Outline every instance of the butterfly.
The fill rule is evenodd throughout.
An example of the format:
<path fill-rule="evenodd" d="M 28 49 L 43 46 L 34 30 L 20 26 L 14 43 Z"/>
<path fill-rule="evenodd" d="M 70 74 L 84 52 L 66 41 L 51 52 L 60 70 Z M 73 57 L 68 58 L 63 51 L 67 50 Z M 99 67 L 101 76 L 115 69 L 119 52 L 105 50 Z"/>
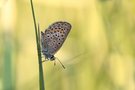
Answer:
<path fill-rule="evenodd" d="M 43 33 L 41 30 L 41 41 L 42 53 L 45 57 L 45 60 L 48 60 L 53 61 L 57 58 L 54 56 L 59 49 L 60 49 L 67 37 L 72 27 L 70 23 L 63 21 L 58 21 L 56 22 L 55 22 L 48 27 Z M 65 68 L 63 64 L 61 63 L 59 59 L 58 60 L 64 68 Z"/>

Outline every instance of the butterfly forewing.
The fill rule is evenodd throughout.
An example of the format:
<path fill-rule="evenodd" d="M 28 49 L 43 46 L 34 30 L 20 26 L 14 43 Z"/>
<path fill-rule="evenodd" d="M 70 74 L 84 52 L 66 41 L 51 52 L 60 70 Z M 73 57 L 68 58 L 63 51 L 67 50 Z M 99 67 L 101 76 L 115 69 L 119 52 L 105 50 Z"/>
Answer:
<path fill-rule="evenodd" d="M 58 21 L 60 22 L 56 22 L 49 26 L 45 31 L 45 33 L 42 33 L 45 35 L 42 35 L 42 42 L 41 40 L 42 44 L 42 47 L 48 51 L 46 52 L 52 55 L 53 55 L 60 49 L 66 38 L 71 29 L 71 25 L 67 22 Z"/>

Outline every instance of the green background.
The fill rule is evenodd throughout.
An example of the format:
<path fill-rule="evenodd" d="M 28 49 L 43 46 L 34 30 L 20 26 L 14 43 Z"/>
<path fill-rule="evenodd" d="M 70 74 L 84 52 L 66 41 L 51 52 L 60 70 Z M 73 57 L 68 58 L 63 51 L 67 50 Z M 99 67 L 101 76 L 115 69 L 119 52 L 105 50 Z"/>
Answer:
<path fill-rule="evenodd" d="M 54 66 L 54 63 L 49 61 L 44 63 L 43 64 L 45 82 L 45 86 L 46 90 L 135 90 L 135 59 L 134 61 L 135 53 L 135 0 L 33 0 L 36 16 L 37 21 L 40 25 L 40 30 L 44 31 L 48 26 L 54 22 L 59 21 L 67 21 L 72 24 L 72 29 L 62 47 L 55 56 L 60 59 L 63 64 L 65 65 L 66 69 L 64 70 L 58 62 L 56 66 Z M 37 56 L 36 41 L 33 22 L 31 9 L 30 4 L 30 0 L 0 0 L 0 90 L 39 90 L 38 60 Z"/>

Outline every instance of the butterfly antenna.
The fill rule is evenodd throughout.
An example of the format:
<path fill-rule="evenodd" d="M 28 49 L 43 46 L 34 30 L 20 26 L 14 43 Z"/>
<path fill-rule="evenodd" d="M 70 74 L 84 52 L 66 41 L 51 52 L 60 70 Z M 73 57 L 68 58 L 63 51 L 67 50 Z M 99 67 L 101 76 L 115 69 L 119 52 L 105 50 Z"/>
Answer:
<path fill-rule="evenodd" d="M 65 69 L 65 67 L 62 63 L 58 58 L 56 58 L 64 69 Z"/>

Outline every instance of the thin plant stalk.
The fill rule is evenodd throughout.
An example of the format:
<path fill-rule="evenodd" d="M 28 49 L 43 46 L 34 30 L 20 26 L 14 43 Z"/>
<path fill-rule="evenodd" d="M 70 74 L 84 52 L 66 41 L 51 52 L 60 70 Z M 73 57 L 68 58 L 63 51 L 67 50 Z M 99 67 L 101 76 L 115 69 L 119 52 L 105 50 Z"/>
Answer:
<path fill-rule="evenodd" d="M 42 60 L 41 53 L 40 40 L 40 29 L 38 24 L 38 28 L 37 28 L 35 15 L 34 10 L 33 4 L 32 0 L 30 0 L 31 5 L 32 13 L 34 24 L 35 30 L 36 40 L 37 50 L 38 56 L 39 70 L 39 87 L 40 89 L 38 90 L 45 90 L 44 78 L 43 71 Z"/>

